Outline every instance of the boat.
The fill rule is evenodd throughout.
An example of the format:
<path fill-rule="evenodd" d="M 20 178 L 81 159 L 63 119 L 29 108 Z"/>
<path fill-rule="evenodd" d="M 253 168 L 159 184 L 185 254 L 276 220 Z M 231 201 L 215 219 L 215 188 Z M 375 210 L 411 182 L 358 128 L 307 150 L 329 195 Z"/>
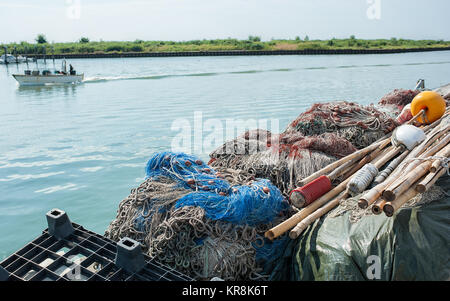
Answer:
<path fill-rule="evenodd" d="M 23 74 L 13 74 L 13 77 L 18 81 L 19 85 L 35 85 L 58 84 L 64 84 L 77 83 L 82 82 L 84 78 L 84 74 L 77 74 L 70 64 L 70 70 L 68 73 L 66 70 L 66 62 L 67 61 L 63 60 L 62 65 L 62 71 L 54 71 L 53 73 L 49 70 L 44 70 L 41 72 L 38 70 L 25 70 Z"/>
<path fill-rule="evenodd" d="M 43 72 L 42 74 L 38 71 L 34 71 L 29 74 L 25 73 L 26 74 L 13 74 L 13 77 L 17 80 L 20 85 L 35 85 L 56 84 L 60 84 L 75 83 L 82 82 L 84 78 L 84 74 L 77 74 L 73 75 L 69 74 L 53 74 L 49 73 L 47 74 Z"/>
<path fill-rule="evenodd" d="M 2 54 L 4 55 L 0 56 L 0 64 L 8 64 L 19 63 L 23 63 L 27 61 L 27 58 L 19 55 L 20 56 L 15 57 L 14 55 L 8 54 Z"/>

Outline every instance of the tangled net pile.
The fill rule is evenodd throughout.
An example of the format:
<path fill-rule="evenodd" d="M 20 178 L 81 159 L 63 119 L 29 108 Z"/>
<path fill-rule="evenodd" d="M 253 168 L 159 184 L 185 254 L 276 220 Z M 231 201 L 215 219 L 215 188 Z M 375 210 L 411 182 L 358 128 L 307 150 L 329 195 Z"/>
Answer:
<path fill-rule="evenodd" d="M 319 135 L 330 131 L 352 143 L 352 145 L 359 149 L 366 147 L 394 129 L 397 125 L 392 117 L 386 112 L 377 109 L 373 106 L 364 106 L 349 102 L 342 101 L 340 102 L 314 104 L 310 109 L 302 114 L 288 126 L 285 133 L 299 132 L 306 136 Z"/>
<path fill-rule="evenodd" d="M 410 103 L 414 98 L 416 96 L 421 92 L 417 90 L 411 90 L 395 89 L 395 90 L 383 96 L 379 103 L 382 106 L 394 106 L 394 110 L 396 108 L 399 113 L 403 108 L 403 107 Z"/>
<path fill-rule="evenodd" d="M 300 180 L 340 158 L 350 154 L 359 149 L 368 146 L 394 129 L 397 125 L 394 119 L 396 114 L 401 111 L 377 109 L 373 106 L 364 106 L 349 102 L 315 103 L 309 110 L 299 115 L 297 119 L 292 122 L 282 134 L 274 134 L 261 129 L 248 131 L 239 137 L 224 144 L 210 154 L 211 159 L 209 163 L 214 167 L 229 168 L 245 171 L 258 177 L 270 179 L 282 192 L 284 196 L 288 196 L 290 191 L 295 188 Z M 389 104 L 396 104 L 400 108 L 404 98 L 394 98 L 390 97 Z"/>
<path fill-rule="evenodd" d="M 140 242 L 144 247 L 144 251 L 152 258 L 177 270 L 185 273 L 197 279 L 208 279 L 218 277 L 227 280 L 265 279 L 262 273 L 262 265 L 280 243 L 271 244 L 263 238 L 263 233 L 284 217 L 283 213 L 287 205 L 279 190 L 267 180 L 262 179 L 258 180 L 253 176 L 239 171 L 225 170 L 217 172 L 197 158 L 186 154 L 165 152 L 155 154 L 147 164 L 147 179 L 125 199 L 120 204 L 117 217 L 109 226 L 104 235 L 114 240 L 127 236 Z M 247 184 L 237 186 L 238 182 Z"/>
<path fill-rule="evenodd" d="M 240 170 L 259 178 L 267 178 L 279 188 L 284 196 L 288 196 L 289 192 L 296 187 L 296 183 L 303 178 L 336 160 L 336 158 L 348 155 L 356 150 L 349 142 L 336 136 L 336 135 L 329 133 L 313 137 L 306 137 L 300 134 L 283 134 L 275 136 L 271 136 L 267 131 L 256 130 L 247 132 L 243 135 L 225 144 L 210 154 L 211 159 L 209 162 L 214 168 L 231 168 L 235 170 Z M 266 139 L 270 139 L 268 143 Z"/>

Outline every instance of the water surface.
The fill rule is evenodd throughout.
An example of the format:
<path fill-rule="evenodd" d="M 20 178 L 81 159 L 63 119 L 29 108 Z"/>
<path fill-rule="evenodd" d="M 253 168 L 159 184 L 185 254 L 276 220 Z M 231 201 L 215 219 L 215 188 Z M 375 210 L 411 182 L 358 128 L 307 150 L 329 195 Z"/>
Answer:
<path fill-rule="evenodd" d="M 67 211 L 71 219 L 91 230 L 102 233 L 115 215 L 119 202 L 145 177 L 144 166 L 152 152 L 169 150 L 172 139 L 178 132 L 171 130 L 172 121 L 181 117 L 193 121 L 194 112 L 201 111 L 204 119 L 213 118 L 255 119 L 278 118 L 281 130 L 300 113 L 316 102 L 347 100 L 364 104 L 375 103 L 385 94 L 395 88 L 413 88 L 419 78 L 426 79 L 427 87 L 437 87 L 450 82 L 450 51 L 440 52 L 372 55 L 199 57 L 100 59 L 80 59 L 71 61 L 76 70 L 86 73 L 86 82 L 79 85 L 33 87 L 18 87 L 11 74 L 23 71 L 24 66 L 0 66 L 0 260 L 15 251 L 41 233 L 46 226 L 45 213 L 55 207 Z M 209 148 L 200 156 L 206 160 Z M 47 59 L 47 67 L 53 67 L 52 61 Z"/>

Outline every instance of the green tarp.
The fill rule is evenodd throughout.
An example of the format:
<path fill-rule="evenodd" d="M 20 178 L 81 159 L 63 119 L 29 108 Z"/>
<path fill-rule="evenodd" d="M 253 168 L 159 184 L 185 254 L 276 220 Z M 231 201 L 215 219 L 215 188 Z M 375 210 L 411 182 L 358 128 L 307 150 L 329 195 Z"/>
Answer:
<path fill-rule="evenodd" d="M 365 216 L 356 223 L 350 223 L 348 216 L 349 212 L 337 217 L 325 217 L 312 224 L 298 239 L 289 241 L 280 258 L 267 263 L 266 270 L 270 275 L 270 280 L 372 280 L 376 279 L 385 280 L 450 280 L 450 176 L 445 176 L 436 183 L 447 191 L 447 196 L 439 200 L 413 208 L 404 208 L 397 212 L 391 219 L 382 214 L 377 216 L 373 215 Z"/>

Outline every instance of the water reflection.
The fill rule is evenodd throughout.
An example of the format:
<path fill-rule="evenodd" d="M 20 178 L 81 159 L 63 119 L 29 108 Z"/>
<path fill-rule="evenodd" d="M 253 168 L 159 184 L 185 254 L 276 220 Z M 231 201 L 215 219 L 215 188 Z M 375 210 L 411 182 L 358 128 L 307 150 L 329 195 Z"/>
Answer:
<path fill-rule="evenodd" d="M 78 84 L 60 84 L 56 85 L 51 85 L 29 86 L 18 86 L 17 93 L 18 96 L 31 96 L 35 97 L 48 96 L 57 96 L 72 97 L 76 96 L 76 92 Z"/>

